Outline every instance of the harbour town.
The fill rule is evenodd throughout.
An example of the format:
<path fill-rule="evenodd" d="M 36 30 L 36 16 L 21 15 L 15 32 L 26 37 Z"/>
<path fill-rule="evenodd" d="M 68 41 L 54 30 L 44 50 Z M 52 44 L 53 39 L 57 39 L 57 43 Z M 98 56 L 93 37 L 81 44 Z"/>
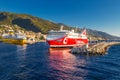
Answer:
<path fill-rule="evenodd" d="M 22 14 L 18 14 L 6 12 L 1 12 L 0 15 L 0 69 L 0 80 L 113 80 L 117 79 L 118 80 L 120 79 L 119 75 L 120 71 L 120 56 L 119 52 L 120 48 L 120 37 L 114 36 L 111 35 L 105 32 L 89 29 L 86 27 L 80 27 L 80 28 L 68 26 L 64 24 L 60 23 L 56 23 L 49 21 L 36 17 L 30 15 Z"/>
<path fill-rule="evenodd" d="M 45 40 L 44 35 L 40 33 L 41 32 L 36 33 L 32 31 L 27 31 L 20 27 L 16 25 L 0 25 L 0 41 L 10 43 L 11 43 L 15 44 L 13 43 L 18 44 L 27 44 L 25 43 L 30 44 L 44 40 L 43 41 Z"/>
<path fill-rule="evenodd" d="M 54 38 L 55 38 L 56 35 L 56 38 L 60 36 L 60 37 L 65 34 L 62 33 L 65 33 L 66 30 L 63 30 L 62 32 L 63 27 L 62 25 L 61 33 L 59 32 L 61 34 L 58 34 L 58 32 L 55 33 L 55 31 L 52 32 L 49 34 L 53 34 L 51 36 L 48 34 L 49 36 L 44 35 L 39 32 L 40 33 L 35 33 L 31 31 L 26 31 L 18 26 L 16 25 L 0 25 L 1 26 L 0 35 L 1 35 L 0 38 L 1 42 L 3 42 L 15 44 L 31 44 L 41 41 L 39 42 L 44 41 L 44 43 L 46 38 L 48 42 L 48 39 L 47 37 L 49 37 L 51 41 L 52 38 L 51 38 L 54 35 Z M 63 41 L 64 43 L 66 38 L 66 43 L 60 44 L 60 41 L 58 45 L 55 41 L 52 44 L 54 46 L 51 46 L 52 45 L 48 43 L 52 43 L 50 42 L 47 43 L 50 45 L 50 47 L 56 47 L 56 48 L 59 47 L 57 48 L 62 47 L 71 47 L 70 53 L 79 54 L 85 54 L 102 55 L 106 53 L 108 48 L 113 45 L 115 45 L 120 44 L 120 42 L 116 42 L 115 40 L 111 42 L 109 42 L 111 40 L 107 40 L 109 41 L 107 42 L 106 43 L 104 39 L 102 42 L 102 40 L 100 41 L 99 39 L 99 43 L 97 40 L 98 43 L 92 43 L 92 40 L 91 43 L 88 39 L 86 43 L 86 39 L 84 44 L 84 39 L 82 43 L 78 39 L 77 43 L 78 42 L 77 44 L 71 43 L 69 42 L 68 37 L 64 38 Z M 78 36 L 80 34 L 76 35 L 78 34 L 73 32 L 75 31 L 70 32 L 70 34 L 72 34 L 71 38 L 74 34 L 74 36 Z M 84 30 L 81 35 L 82 36 L 86 35 L 87 31 L 86 33 L 86 30 Z M 19 36 L 15 37 L 18 33 Z M 55 34 L 55 35 L 52 33 L 54 32 Z M 87 39 L 87 38 L 88 37 L 84 38 Z M 95 40 L 94 42 L 96 42 Z M 75 40 L 76 42 L 76 39 Z M 68 43 L 70 44 L 67 44 Z"/>
<path fill-rule="evenodd" d="M 120 80 L 120 0 L 1 0 L 0 5 L 0 80 Z"/>

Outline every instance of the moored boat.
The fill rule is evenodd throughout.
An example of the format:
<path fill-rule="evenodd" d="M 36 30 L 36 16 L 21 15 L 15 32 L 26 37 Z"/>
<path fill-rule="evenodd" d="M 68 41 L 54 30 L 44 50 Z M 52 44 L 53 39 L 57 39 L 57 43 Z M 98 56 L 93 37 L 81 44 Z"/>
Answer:
<path fill-rule="evenodd" d="M 20 33 L 21 32 L 15 33 L 9 32 L 11 33 L 6 33 L 2 34 L 2 36 L 1 41 L 7 43 L 19 44 L 23 45 L 21 44 L 26 44 L 26 36 L 25 35 Z"/>
<path fill-rule="evenodd" d="M 85 28 L 81 34 L 79 33 L 74 32 L 74 30 L 69 31 L 67 30 L 62 30 L 62 29 L 59 31 L 55 31 L 53 30 L 49 31 L 48 36 L 47 34 L 46 40 L 50 46 L 51 47 L 72 47 L 79 44 L 80 45 L 88 45 L 88 39 L 86 35 L 86 30 Z"/>
<path fill-rule="evenodd" d="M 26 39 L 21 39 L 9 38 L 2 38 L 2 42 L 9 43 L 18 44 L 22 44 L 20 45 L 25 44 L 26 44 Z"/>

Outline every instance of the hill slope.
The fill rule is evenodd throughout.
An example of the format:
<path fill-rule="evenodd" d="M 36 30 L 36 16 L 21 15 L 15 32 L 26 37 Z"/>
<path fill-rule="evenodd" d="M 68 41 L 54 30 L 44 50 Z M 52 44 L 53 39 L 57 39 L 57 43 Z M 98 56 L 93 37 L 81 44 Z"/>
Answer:
<path fill-rule="evenodd" d="M 30 30 L 34 32 L 42 32 L 44 34 L 48 33 L 49 30 L 59 30 L 61 25 L 61 24 L 64 25 L 64 29 L 69 29 L 74 28 L 63 24 L 61 23 L 56 23 L 46 20 L 36 17 L 26 14 L 19 14 L 7 12 L 0 12 L 0 22 L 1 26 L 3 24 L 13 25 L 17 25 L 20 26 L 20 27 L 25 29 L 26 30 Z M 88 29 L 87 28 L 88 35 L 94 37 L 100 37 L 106 39 L 112 39 L 117 38 L 117 37 L 110 35 L 104 32 L 94 30 Z M 78 29 L 79 33 L 82 29 Z"/>
<path fill-rule="evenodd" d="M 111 35 L 105 32 L 95 30 L 89 29 L 87 29 L 87 32 L 89 36 L 96 37 L 100 37 L 104 39 L 120 39 L 120 37 L 114 36 Z"/>
<path fill-rule="evenodd" d="M 14 25 L 15 24 L 21 27 L 27 29 L 25 30 L 30 30 L 36 32 L 40 32 L 44 33 L 48 32 L 48 30 L 54 29 L 55 30 L 60 28 L 60 25 L 57 24 L 46 20 L 44 20 L 40 18 L 34 17 L 30 15 L 24 14 L 20 14 L 5 12 L 0 12 L 0 24 L 13 24 Z"/>

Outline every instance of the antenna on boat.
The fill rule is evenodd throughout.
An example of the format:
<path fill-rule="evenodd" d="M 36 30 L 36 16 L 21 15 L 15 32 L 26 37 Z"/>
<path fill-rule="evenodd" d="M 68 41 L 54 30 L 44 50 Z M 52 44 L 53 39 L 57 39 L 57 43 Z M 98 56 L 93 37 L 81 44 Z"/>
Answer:
<path fill-rule="evenodd" d="M 62 31 L 64 26 L 62 25 L 61 24 L 60 31 Z"/>

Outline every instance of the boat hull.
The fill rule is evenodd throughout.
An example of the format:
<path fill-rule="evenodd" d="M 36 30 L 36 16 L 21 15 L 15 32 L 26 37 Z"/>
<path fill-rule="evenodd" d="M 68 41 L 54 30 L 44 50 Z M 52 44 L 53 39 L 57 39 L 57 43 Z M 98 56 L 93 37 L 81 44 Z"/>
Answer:
<path fill-rule="evenodd" d="M 22 44 L 26 44 L 26 39 L 19 39 L 7 38 L 2 38 L 2 42 L 15 44 L 19 44 L 22 45 Z"/>
<path fill-rule="evenodd" d="M 74 38 L 70 38 L 65 37 L 61 38 L 53 40 L 47 40 L 47 41 L 51 48 L 52 47 L 72 47 L 76 45 L 87 45 L 88 43 L 88 39 Z"/>

